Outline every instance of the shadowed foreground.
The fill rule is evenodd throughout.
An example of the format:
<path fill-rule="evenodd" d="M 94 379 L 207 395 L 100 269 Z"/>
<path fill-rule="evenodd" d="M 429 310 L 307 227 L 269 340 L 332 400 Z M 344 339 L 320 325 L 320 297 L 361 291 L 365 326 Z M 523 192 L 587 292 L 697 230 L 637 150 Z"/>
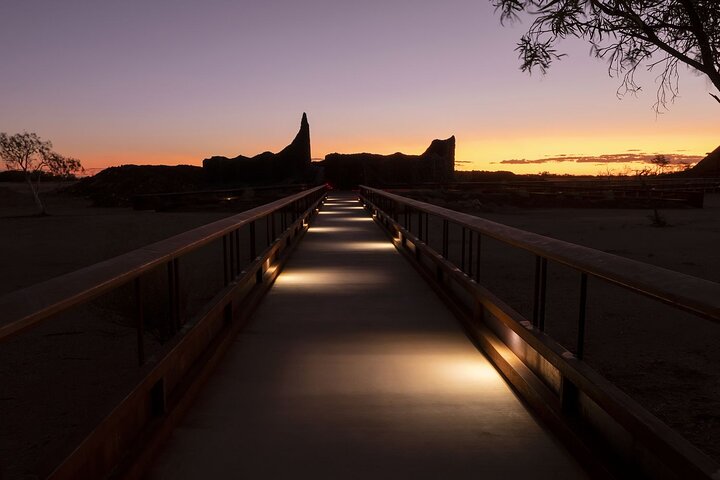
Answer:
<path fill-rule="evenodd" d="M 584 476 L 577 464 L 530 415 L 495 370 L 466 337 L 450 312 L 397 252 L 353 197 L 335 194 L 330 199 L 247 328 L 240 334 L 180 427 L 176 429 L 153 470 L 152 478 L 221 478 L 246 476 L 253 478 L 319 477 L 324 478 L 514 478 L 528 475 L 537 478 L 576 478 Z"/>

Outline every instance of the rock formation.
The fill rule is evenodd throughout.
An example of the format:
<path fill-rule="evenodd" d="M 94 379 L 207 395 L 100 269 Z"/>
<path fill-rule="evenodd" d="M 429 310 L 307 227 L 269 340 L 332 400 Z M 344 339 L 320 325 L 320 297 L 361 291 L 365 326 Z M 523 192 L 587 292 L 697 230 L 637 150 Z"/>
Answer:
<path fill-rule="evenodd" d="M 713 176 L 720 177 L 720 146 L 710 153 L 694 167 L 690 170 L 690 174 L 702 176 Z"/>
<path fill-rule="evenodd" d="M 353 188 L 360 184 L 383 186 L 401 184 L 414 184 L 432 182 L 448 182 L 454 179 L 455 136 L 451 137 L 445 140 L 434 140 L 424 153 L 420 155 L 407 155 L 398 152 L 390 155 L 383 155 L 367 153 L 345 154 L 333 153 L 327 155 L 321 164 L 323 168 L 326 181 L 338 188 Z"/>
<path fill-rule="evenodd" d="M 241 155 L 231 158 L 216 156 L 203 160 L 203 168 L 210 182 L 219 183 L 267 184 L 285 182 L 303 182 L 308 178 L 311 159 L 310 134 L 306 113 L 303 113 L 300 129 L 293 141 L 281 151 L 275 154 L 271 152 L 265 152 L 253 157 L 246 157 Z"/>

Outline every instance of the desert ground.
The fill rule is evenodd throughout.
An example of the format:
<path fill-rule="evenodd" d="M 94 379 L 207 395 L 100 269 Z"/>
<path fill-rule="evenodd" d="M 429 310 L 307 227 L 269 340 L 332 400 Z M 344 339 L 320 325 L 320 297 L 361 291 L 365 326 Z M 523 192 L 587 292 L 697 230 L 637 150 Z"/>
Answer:
<path fill-rule="evenodd" d="M 130 387 L 139 374 L 135 354 L 135 331 L 115 305 L 123 299 L 101 298 L 81 311 L 64 315 L 7 342 L 0 348 L 0 412 L 0 478 L 32 478 L 45 475 L 50 467 L 65 455 Z M 587 361 L 708 454 L 720 460 L 720 351 L 717 347 L 720 326 L 592 280 L 589 286 L 589 312 L 587 332 Z M 0 184 L 0 295 L 35 284 L 229 215 L 221 212 L 139 212 L 124 208 L 94 208 L 84 199 L 60 194 L 49 184 L 44 194 L 51 216 L 38 217 L 23 184 Z M 661 228 L 652 226 L 649 210 L 581 209 L 459 208 L 487 219 L 711 280 L 720 283 L 720 194 L 708 194 L 705 209 L 662 210 L 668 226 Z M 481 281 L 521 313 L 530 313 L 534 257 L 488 241 L 483 244 Z M 565 345 L 573 347 L 578 283 L 575 272 L 550 264 L 548 281 L 547 331 Z M 162 339 L 158 332 L 148 331 L 146 339 L 150 355 Z M 430 237 L 439 238 L 438 225 L 433 225 Z"/>
<path fill-rule="evenodd" d="M 35 217 L 36 209 L 31 197 L 27 193 L 27 186 L 20 183 L 0 183 L 0 249 L 0 257 L 4 273 L 0 278 L 0 294 L 5 293 L 34 284 L 109 258 L 227 216 L 229 212 L 171 212 L 137 211 L 127 208 L 95 208 L 87 200 L 57 193 L 58 184 L 43 185 L 43 197 L 50 215 L 42 218 Z"/>

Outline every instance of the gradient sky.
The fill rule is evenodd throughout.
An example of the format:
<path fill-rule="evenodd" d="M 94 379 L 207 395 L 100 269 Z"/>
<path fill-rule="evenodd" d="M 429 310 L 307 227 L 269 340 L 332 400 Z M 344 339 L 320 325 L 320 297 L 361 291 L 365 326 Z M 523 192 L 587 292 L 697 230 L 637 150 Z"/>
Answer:
<path fill-rule="evenodd" d="M 527 24 L 502 27 L 488 0 L 413 1 L 409 0 L 309 0 L 305 1 L 155 0 L 114 2 L 77 0 L 3 0 L 0 21 L 1 72 L 0 77 L 0 132 L 32 131 L 53 142 L 57 152 L 79 158 L 88 169 L 124 164 L 195 164 L 212 155 L 253 155 L 266 150 L 279 151 L 295 136 L 302 112 L 309 113 L 313 157 L 320 158 L 329 152 L 421 153 L 433 139 L 456 135 L 458 168 L 531 172 L 546 171 L 596 174 L 609 168 L 619 172 L 618 154 L 657 153 L 701 156 L 720 145 L 720 106 L 709 97 L 710 82 L 683 68 L 680 97 L 667 113 L 658 116 L 652 111 L 655 95 L 654 74 L 643 78 L 644 93 L 617 99 L 618 80 L 608 77 L 605 62 L 589 57 L 587 44 L 570 40 L 561 46 L 570 56 L 553 66 L 547 76 L 522 74 L 514 47 Z M 586 161 L 540 162 L 568 155 Z M 596 155 L 616 155 L 595 161 Z"/>

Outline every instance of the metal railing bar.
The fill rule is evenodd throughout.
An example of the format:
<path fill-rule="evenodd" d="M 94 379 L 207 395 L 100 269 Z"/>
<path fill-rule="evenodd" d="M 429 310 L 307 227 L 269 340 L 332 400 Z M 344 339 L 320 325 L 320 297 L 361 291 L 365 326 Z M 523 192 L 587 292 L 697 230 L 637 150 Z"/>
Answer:
<path fill-rule="evenodd" d="M 481 233 L 477 232 L 476 248 L 477 252 L 476 257 L 476 264 L 475 279 L 478 283 L 480 279 L 481 259 L 481 250 L 482 242 L 481 237 L 482 239 Z"/>
<path fill-rule="evenodd" d="M 141 277 L 136 277 L 134 281 L 134 287 L 136 307 L 136 317 L 137 349 L 138 363 L 141 367 L 145 362 L 144 337 L 144 313 Z"/>
<path fill-rule="evenodd" d="M 538 323 L 539 315 L 540 287 L 540 278 L 541 274 L 540 270 L 541 266 L 541 257 L 536 255 L 535 260 L 534 287 L 533 302 L 532 325 L 537 327 Z"/>
<path fill-rule="evenodd" d="M 539 287 L 538 310 L 538 316 L 537 325 L 540 331 L 545 331 L 545 325 L 546 302 L 547 296 L 547 258 L 541 258 L 540 263 L 540 283 Z"/>
<path fill-rule="evenodd" d="M 466 271 L 465 264 L 465 260 L 466 238 L 466 229 L 465 227 L 461 227 L 461 256 L 460 269 L 464 272 Z"/>
<path fill-rule="evenodd" d="M 154 268 L 221 238 L 234 230 L 257 220 L 305 196 L 309 196 L 325 190 L 325 186 L 321 186 L 286 197 L 256 208 L 214 222 L 84 268 L 8 294 L 0 297 L 0 341 L 22 331 L 55 314 L 96 297 L 116 287 L 131 281 L 142 274 Z"/>
<path fill-rule="evenodd" d="M 235 253 L 236 251 L 235 260 L 236 258 L 235 267 L 235 273 L 234 277 L 239 276 L 241 269 L 242 265 L 241 254 L 240 230 L 239 228 L 234 231 L 235 241 Z"/>
<path fill-rule="evenodd" d="M 228 285 L 230 282 L 230 276 L 228 270 L 228 240 L 227 236 L 223 236 L 222 241 L 223 268 L 223 273 L 224 285 Z"/>
<path fill-rule="evenodd" d="M 468 267 L 467 272 L 469 277 L 472 278 L 473 276 L 473 235 L 474 231 L 469 229 L 468 235 L 469 233 L 468 248 Z"/>
<path fill-rule="evenodd" d="M 442 256 L 447 259 L 448 258 L 449 242 L 449 223 L 447 219 L 443 219 L 443 233 Z"/>
<path fill-rule="evenodd" d="M 583 273 L 581 274 L 580 295 L 580 300 L 578 322 L 578 328 L 576 352 L 576 357 L 582 361 L 584 354 L 585 333 L 587 294 L 587 274 Z"/>

